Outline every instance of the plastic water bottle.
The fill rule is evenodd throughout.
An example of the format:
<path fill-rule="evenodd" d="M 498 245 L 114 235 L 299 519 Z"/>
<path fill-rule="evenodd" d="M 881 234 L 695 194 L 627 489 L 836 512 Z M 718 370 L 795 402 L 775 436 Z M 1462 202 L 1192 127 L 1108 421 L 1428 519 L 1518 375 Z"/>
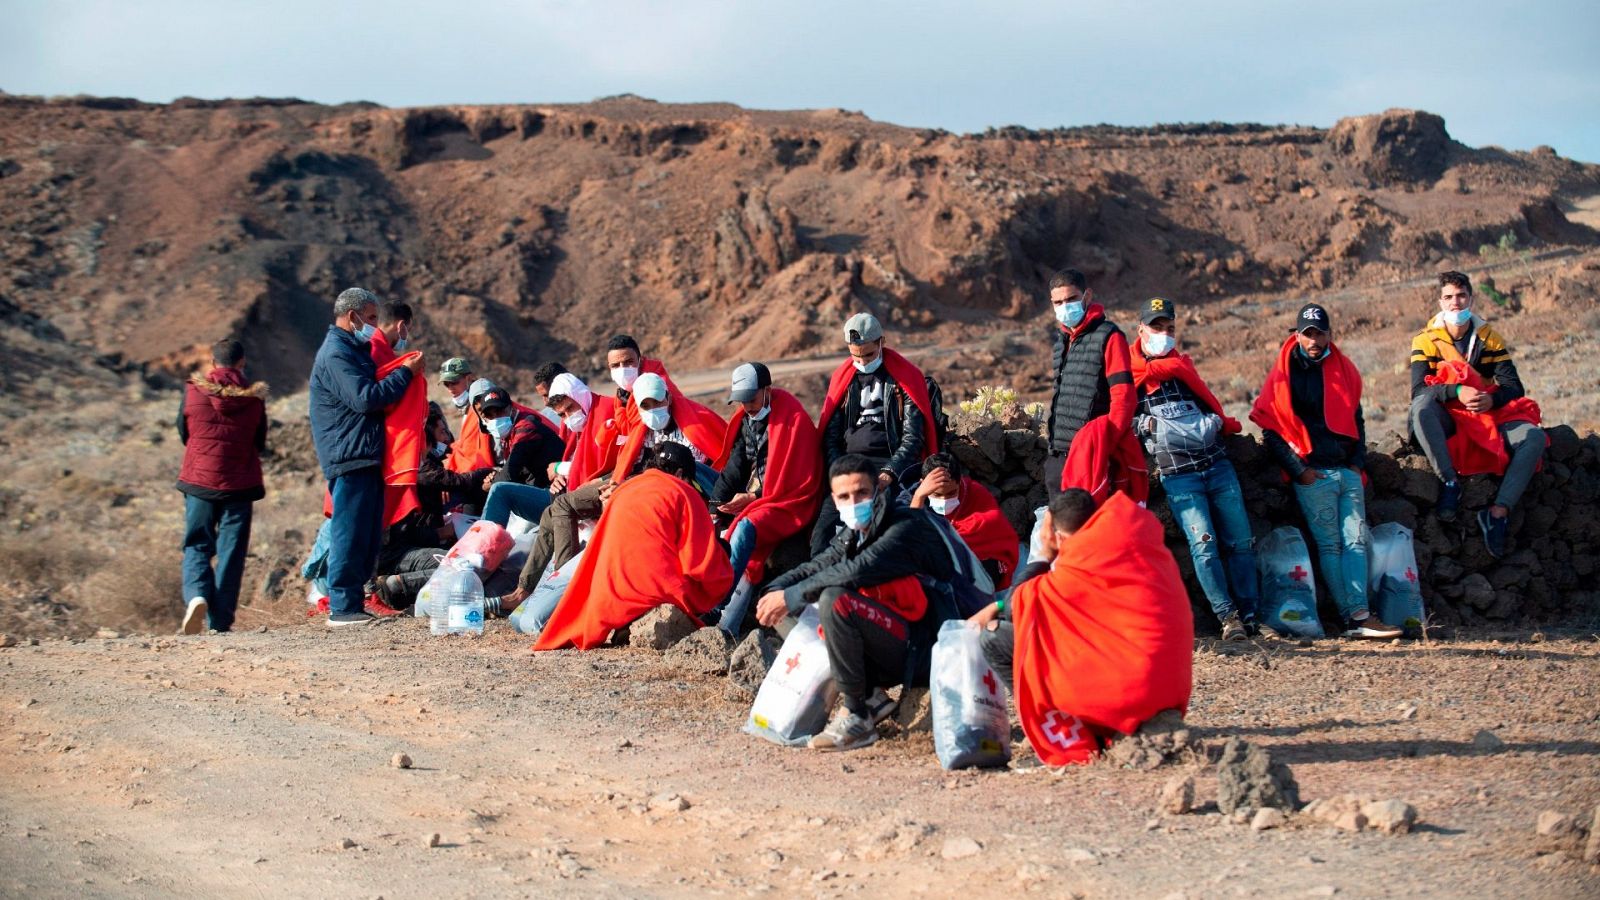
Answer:
<path fill-rule="evenodd" d="M 446 584 L 445 599 L 445 631 L 450 634 L 461 634 L 480 635 L 484 632 L 485 600 L 482 585 L 470 560 L 457 560 L 456 571 Z"/>

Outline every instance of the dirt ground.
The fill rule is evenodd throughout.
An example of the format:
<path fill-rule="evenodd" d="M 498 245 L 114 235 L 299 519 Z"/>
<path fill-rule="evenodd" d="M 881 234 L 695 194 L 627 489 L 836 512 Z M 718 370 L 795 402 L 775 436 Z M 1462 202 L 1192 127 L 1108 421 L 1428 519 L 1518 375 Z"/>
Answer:
<path fill-rule="evenodd" d="M 0 650 L 0 894 L 23 897 L 204 897 L 234 895 L 355 897 L 520 896 L 952 895 L 1015 892 L 1084 897 L 1401 896 L 1593 897 L 1600 893 L 1600 869 L 1578 862 L 1582 838 L 1537 836 L 1535 818 L 1549 808 L 1587 820 L 1600 800 L 1600 643 L 1591 635 L 1525 635 L 1413 644 L 1198 645 L 1191 724 L 1212 751 L 1233 734 L 1265 746 L 1294 769 L 1304 801 L 1349 792 L 1404 799 L 1419 810 L 1419 828 L 1409 835 L 1349 834 L 1296 815 L 1285 828 L 1256 832 L 1215 812 L 1216 778 L 1203 759 L 1150 772 L 1120 771 L 1105 763 L 1062 771 L 942 772 L 926 734 L 887 733 L 874 748 L 838 756 L 782 748 L 738 732 L 748 704 L 726 698 L 723 679 L 677 673 L 650 651 L 620 649 L 535 655 L 500 623 L 484 639 L 432 638 L 417 620 L 329 633 L 318 623 L 207 637 L 52 640 Z M 1154 812 L 1160 785 L 1184 770 L 1197 774 L 1199 811 L 1176 817 Z M 1497 751 L 1474 747 L 1482 728 L 1505 741 Z M 400 751 L 415 760 L 410 770 L 390 766 Z M 982 849 L 961 857 L 966 838 Z"/>

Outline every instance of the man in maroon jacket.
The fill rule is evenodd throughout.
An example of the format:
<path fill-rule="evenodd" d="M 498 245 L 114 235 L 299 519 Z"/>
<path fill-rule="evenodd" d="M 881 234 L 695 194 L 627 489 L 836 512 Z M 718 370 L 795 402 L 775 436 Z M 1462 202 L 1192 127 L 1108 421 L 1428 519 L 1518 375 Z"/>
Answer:
<path fill-rule="evenodd" d="M 186 387 L 176 426 L 186 449 L 176 488 L 186 495 L 183 565 L 184 596 L 188 599 L 181 624 L 184 635 L 204 631 L 209 613 L 209 626 L 220 632 L 229 631 L 233 623 L 249 541 L 253 502 L 265 496 L 259 453 L 266 448 L 267 421 L 265 412 L 266 384 L 249 384 L 243 376 L 244 352 L 239 341 L 222 340 L 212 346 L 213 369 L 205 375 L 194 375 Z"/>

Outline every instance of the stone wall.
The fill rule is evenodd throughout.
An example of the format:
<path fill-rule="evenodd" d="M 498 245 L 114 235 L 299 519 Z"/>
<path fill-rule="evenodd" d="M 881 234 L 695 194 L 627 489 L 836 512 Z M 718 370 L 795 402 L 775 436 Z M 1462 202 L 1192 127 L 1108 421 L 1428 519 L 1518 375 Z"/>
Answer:
<path fill-rule="evenodd" d="M 1483 476 L 1464 479 L 1463 507 L 1455 522 L 1441 523 L 1432 514 L 1440 486 L 1424 455 L 1402 436 L 1390 433 L 1369 446 L 1367 504 L 1369 523 L 1398 522 L 1414 531 L 1416 555 L 1431 624 L 1479 626 L 1491 623 L 1586 627 L 1600 620 L 1600 586 L 1595 579 L 1600 548 L 1600 434 L 1581 437 L 1567 425 L 1549 426 L 1550 443 L 1543 466 L 1511 518 L 1509 552 L 1497 561 L 1486 552 L 1473 512 L 1492 501 L 1498 480 Z M 1047 447 L 1032 418 L 1018 408 L 994 416 L 959 413 L 952 418 L 952 450 L 976 479 L 991 487 L 1020 537 L 1027 538 L 1035 508 L 1046 502 L 1041 473 Z M 1250 520 L 1258 538 L 1280 525 L 1304 526 L 1293 492 L 1262 444 L 1253 436 L 1227 437 L 1227 452 L 1238 471 Z M 1167 527 L 1167 541 L 1184 574 L 1201 634 L 1216 627 L 1193 575 L 1187 543 L 1173 522 L 1158 483 L 1152 485 L 1150 505 Z M 1335 618 L 1325 590 L 1319 590 L 1325 618 Z"/>

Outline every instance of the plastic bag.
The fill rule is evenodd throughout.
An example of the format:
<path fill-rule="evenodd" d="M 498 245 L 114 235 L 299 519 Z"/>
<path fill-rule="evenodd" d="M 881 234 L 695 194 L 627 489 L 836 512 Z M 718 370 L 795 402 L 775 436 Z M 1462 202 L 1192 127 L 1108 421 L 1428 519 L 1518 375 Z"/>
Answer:
<path fill-rule="evenodd" d="M 1411 530 L 1398 523 L 1382 523 L 1372 529 L 1369 556 L 1369 594 L 1374 613 L 1384 622 L 1404 628 L 1409 636 L 1421 635 L 1424 610 Z"/>
<path fill-rule="evenodd" d="M 564 565 L 554 572 L 549 572 L 542 578 L 532 592 L 510 615 L 510 623 L 515 630 L 522 634 L 539 635 L 563 597 L 572 578 L 580 564 L 585 551 L 579 551 Z"/>
<path fill-rule="evenodd" d="M 808 606 L 786 639 L 760 687 L 743 730 L 783 745 L 794 746 L 803 744 L 826 727 L 829 712 L 836 695 L 826 648 L 821 635 L 820 620 L 814 606 Z"/>
<path fill-rule="evenodd" d="M 945 769 L 1003 766 L 1010 760 L 1010 728 L 1003 685 L 984 657 L 981 647 L 981 632 L 961 620 L 949 620 L 941 626 L 932 654 L 932 670 L 930 680 L 932 722 L 935 751 L 941 765 Z"/>
<path fill-rule="evenodd" d="M 1317 611 L 1316 585 L 1307 544 L 1298 528 L 1285 526 L 1270 532 L 1257 546 L 1257 556 L 1261 582 L 1262 606 L 1260 613 L 1260 622 L 1283 634 L 1315 639 L 1325 636 Z"/>
<path fill-rule="evenodd" d="M 463 513 L 459 511 L 451 511 L 444 516 L 445 520 L 452 528 L 457 540 L 463 537 L 474 523 L 478 522 L 480 517 Z"/>
<path fill-rule="evenodd" d="M 480 519 L 472 524 L 465 533 L 450 549 L 445 555 L 446 560 L 466 558 L 475 554 L 481 560 L 476 563 L 477 567 L 486 573 L 496 571 L 514 546 L 514 540 L 506 529 L 495 523 Z"/>
<path fill-rule="evenodd" d="M 1034 522 L 1030 535 L 1024 565 L 1046 561 L 1042 540 L 1043 520 L 1048 507 L 1041 506 L 1034 510 Z"/>

